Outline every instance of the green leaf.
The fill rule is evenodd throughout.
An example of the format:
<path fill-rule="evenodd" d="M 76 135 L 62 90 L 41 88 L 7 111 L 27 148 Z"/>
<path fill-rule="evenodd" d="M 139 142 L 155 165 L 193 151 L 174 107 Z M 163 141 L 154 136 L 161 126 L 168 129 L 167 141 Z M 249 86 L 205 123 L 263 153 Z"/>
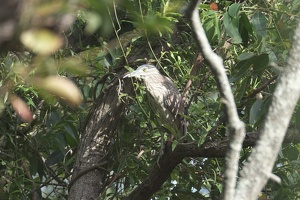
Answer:
<path fill-rule="evenodd" d="M 212 10 L 205 12 L 203 12 L 201 18 L 203 18 L 203 27 L 205 30 L 207 37 L 211 44 L 212 43 L 217 43 L 219 42 L 220 34 L 220 17 L 218 13 Z"/>
<path fill-rule="evenodd" d="M 236 17 L 229 17 L 231 16 L 227 13 L 225 13 L 224 18 L 224 24 L 227 34 L 233 39 L 233 43 L 238 44 L 242 42 L 242 39 L 239 32 L 238 18 Z"/>
<path fill-rule="evenodd" d="M 260 54 L 262 55 L 255 56 L 253 59 L 253 71 L 256 75 L 260 76 L 264 70 L 268 68 L 269 67 L 268 63 L 269 65 L 269 58 L 268 54 Z"/>
<path fill-rule="evenodd" d="M 253 26 L 254 30 L 256 34 L 263 37 L 267 35 L 266 29 L 267 31 L 267 27 L 266 23 L 267 23 L 265 15 L 260 12 L 256 12 L 253 16 L 251 22 Z"/>
<path fill-rule="evenodd" d="M 298 107 L 295 113 L 295 124 L 298 131 L 300 134 L 300 107 Z"/>
<path fill-rule="evenodd" d="M 44 164 L 39 154 L 30 154 L 26 156 L 28 156 L 28 159 L 30 163 L 30 172 L 32 175 L 36 175 L 37 172 L 41 178 L 44 174 Z"/>
<path fill-rule="evenodd" d="M 240 15 L 240 19 L 239 23 L 247 30 L 249 34 L 253 35 L 253 29 L 251 24 L 247 16 L 244 12 L 241 12 Z"/>
<path fill-rule="evenodd" d="M 200 3 L 199 8 L 202 10 L 206 9 L 204 10 L 210 10 L 210 5 L 208 4 L 201 4 Z"/>
<path fill-rule="evenodd" d="M 45 163 L 47 166 L 51 166 L 58 163 L 63 160 L 64 156 L 64 154 L 59 150 L 57 150 L 55 151 L 49 155 L 50 156 L 46 159 Z"/>
<path fill-rule="evenodd" d="M 240 9 L 241 5 L 240 3 L 236 3 L 232 4 L 230 7 L 229 5 L 228 14 L 231 15 L 229 16 L 233 18 L 237 17 Z"/>
<path fill-rule="evenodd" d="M 254 104 L 252 106 L 250 110 L 249 123 L 249 124 L 253 124 L 257 122 L 258 121 L 261 114 L 261 108 L 263 101 L 264 100 L 256 100 Z"/>
<path fill-rule="evenodd" d="M 246 53 L 242 55 L 240 55 L 240 59 L 243 59 L 237 64 L 236 68 L 239 69 L 235 76 L 230 79 L 230 82 L 234 82 L 242 78 L 247 72 L 250 67 L 254 68 L 253 69 L 253 73 L 259 76 L 263 73 L 263 71 L 269 67 L 268 62 L 269 64 L 269 59 L 268 54 L 264 54 L 253 56 L 253 54 L 249 53 L 250 54 Z"/>
<path fill-rule="evenodd" d="M 171 126 L 167 124 L 161 124 L 162 127 L 166 129 L 173 135 L 177 136 L 177 134 L 174 128 L 174 127 Z"/>
<path fill-rule="evenodd" d="M 271 96 L 270 96 L 265 99 L 261 100 L 256 100 L 256 101 L 252 106 L 250 110 L 249 123 L 252 124 L 256 123 L 261 120 L 266 113 L 269 107 L 271 100 Z"/>
<path fill-rule="evenodd" d="M 249 43 L 249 38 L 250 40 L 249 35 L 249 34 L 244 27 L 240 27 L 239 31 L 242 39 L 242 43 L 244 47 L 247 47 Z"/>
<path fill-rule="evenodd" d="M 130 158 L 131 158 L 133 162 L 137 164 L 140 170 L 141 169 L 143 171 L 147 172 L 148 170 L 147 165 L 146 165 L 142 162 L 141 162 L 140 158 L 139 160 L 136 156 L 130 156 Z M 136 166 L 137 165 L 133 166 L 136 167 Z"/>
<path fill-rule="evenodd" d="M 293 160 L 297 160 L 298 158 L 299 153 L 298 149 L 294 146 L 287 146 L 283 151 L 284 156 L 289 160 L 291 161 Z"/>
<path fill-rule="evenodd" d="M 179 142 L 175 140 L 175 141 L 172 142 L 172 151 L 175 149 L 178 143 Z"/>
<path fill-rule="evenodd" d="M 58 149 L 62 152 L 64 152 L 65 146 L 66 148 L 66 143 L 64 134 L 60 133 L 55 135 L 57 136 L 53 139 L 56 141 L 54 141 L 55 143 L 54 144 L 57 148 Z"/>
<path fill-rule="evenodd" d="M 237 93 L 236 97 L 236 101 L 239 102 L 244 96 L 246 92 L 245 92 L 247 87 L 249 86 L 251 79 L 251 77 L 246 77 L 242 82 Z"/>
<path fill-rule="evenodd" d="M 78 141 L 79 137 L 77 133 L 77 129 L 76 128 L 72 123 L 67 123 L 69 124 L 65 124 L 64 127 L 66 131 L 67 134 L 71 136 L 70 137 L 76 141 Z M 70 121 L 72 120 L 71 118 Z"/>
<path fill-rule="evenodd" d="M 241 54 L 236 58 L 241 61 L 243 60 L 246 60 L 252 58 L 255 54 L 251 52 L 246 52 Z"/>
<path fill-rule="evenodd" d="M 214 34 L 213 39 L 215 37 L 217 41 L 219 39 L 221 34 L 220 27 L 220 20 L 218 16 L 219 15 L 215 15 L 215 18 L 214 23 L 215 21 L 214 30 Z"/>
<path fill-rule="evenodd" d="M 28 159 L 30 163 L 30 174 L 35 175 L 37 173 L 38 169 L 38 163 L 39 165 L 38 160 L 38 158 L 36 156 L 32 156 L 28 158 Z"/>
<path fill-rule="evenodd" d="M 244 60 L 238 63 L 236 67 L 238 70 L 239 68 L 239 70 L 234 77 L 230 78 L 230 82 L 234 82 L 240 79 L 245 76 L 245 73 L 246 75 L 248 69 L 252 66 L 252 62 L 251 59 L 247 59 L 249 60 Z"/>
<path fill-rule="evenodd" d="M 71 147 L 76 147 L 78 144 L 78 134 L 77 136 L 76 131 L 72 130 L 72 128 L 69 126 L 64 126 L 66 130 L 66 134 L 65 135 L 67 144 Z M 74 126 L 73 129 L 74 129 L 76 130 Z"/>
<path fill-rule="evenodd" d="M 245 47 L 247 47 L 250 41 L 250 36 L 249 36 L 250 34 L 253 35 L 253 32 L 252 27 L 248 19 L 248 18 L 244 12 L 243 11 L 240 15 L 239 20 L 239 31 L 242 38 L 244 48 Z"/>

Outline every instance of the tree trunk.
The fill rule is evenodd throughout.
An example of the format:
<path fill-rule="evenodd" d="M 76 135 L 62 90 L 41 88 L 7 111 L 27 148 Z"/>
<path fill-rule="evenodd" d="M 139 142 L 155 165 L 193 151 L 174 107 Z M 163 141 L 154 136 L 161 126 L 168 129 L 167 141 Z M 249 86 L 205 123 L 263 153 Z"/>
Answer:
<path fill-rule="evenodd" d="M 111 144 L 110 137 L 114 134 L 120 120 L 124 114 L 124 103 L 119 98 L 118 90 L 121 85 L 119 85 L 119 81 L 117 78 L 100 94 L 89 113 L 84 133 L 81 135 L 80 144 L 78 148 L 74 170 L 69 188 L 69 199 L 76 200 L 82 199 L 86 200 L 91 199 L 96 199 L 99 195 L 106 178 L 107 171 L 105 169 L 109 161 L 108 151 Z M 125 82 L 128 90 L 126 93 L 130 94 L 132 90 L 132 86 L 129 80 Z M 123 75 L 125 70 L 121 70 L 118 74 Z"/>

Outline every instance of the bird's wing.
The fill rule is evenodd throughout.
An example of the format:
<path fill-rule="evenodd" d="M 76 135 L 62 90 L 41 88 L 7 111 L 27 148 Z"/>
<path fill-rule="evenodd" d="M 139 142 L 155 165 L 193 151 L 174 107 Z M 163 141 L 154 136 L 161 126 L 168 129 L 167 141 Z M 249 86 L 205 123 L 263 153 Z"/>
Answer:
<path fill-rule="evenodd" d="M 165 78 L 167 78 L 164 82 L 165 85 L 167 89 L 167 93 L 165 96 L 165 97 L 164 101 L 167 108 L 174 116 L 175 118 L 178 114 L 182 114 L 183 112 L 182 98 L 180 93 L 175 84 L 167 77 Z"/>

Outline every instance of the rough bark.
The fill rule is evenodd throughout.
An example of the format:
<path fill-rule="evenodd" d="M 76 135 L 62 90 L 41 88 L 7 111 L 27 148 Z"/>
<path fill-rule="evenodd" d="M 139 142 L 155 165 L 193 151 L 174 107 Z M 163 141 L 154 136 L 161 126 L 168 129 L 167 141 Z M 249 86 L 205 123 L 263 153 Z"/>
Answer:
<path fill-rule="evenodd" d="M 90 111 L 85 130 L 81 137 L 80 143 L 77 154 L 69 192 L 69 199 L 75 200 L 84 199 L 84 200 L 91 199 L 96 199 L 100 193 L 101 188 L 105 180 L 107 171 L 106 172 L 105 167 L 109 161 L 109 157 L 107 155 L 111 142 L 110 137 L 114 134 L 119 122 L 124 114 L 124 103 L 119 98 L 118 92 L 121 86 L 119 80 L 116 78 L 108 87 L 106 90 L 101 93 L 94 104 L 94 105 Z M 130 94 L 132 90 L 131 84 L 127 84 L 129 81 L 125 83 L 128 89 L 126 92 Z M 123 75 L 125 71 L 124 69 L 118 74 Z"/>

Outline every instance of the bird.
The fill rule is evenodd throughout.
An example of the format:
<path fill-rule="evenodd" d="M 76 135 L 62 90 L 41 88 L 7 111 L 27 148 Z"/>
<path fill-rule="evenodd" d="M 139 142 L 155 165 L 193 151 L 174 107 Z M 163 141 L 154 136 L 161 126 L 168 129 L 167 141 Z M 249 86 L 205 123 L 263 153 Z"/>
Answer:
<path fill-rule="evenodd" d="M 146 92 L 149 100 L 149 104 L 152 109 L 158 117 L 158 122 L 161 126 L 165 128 L 174 135 L 174 132 L 177 138 L 183 136 L 183 132 L 182 123 L 183 112 L 182 97 L 178 89 L 171 79 L 166 76 L 162 75 L 159 71 L 154 65 L 150 64 L 143 64 L 134 71 L 125 75 L 123 78 L 136 77 L 134 78 L 142 79 L 144 83 L 146 88 Z"/>

